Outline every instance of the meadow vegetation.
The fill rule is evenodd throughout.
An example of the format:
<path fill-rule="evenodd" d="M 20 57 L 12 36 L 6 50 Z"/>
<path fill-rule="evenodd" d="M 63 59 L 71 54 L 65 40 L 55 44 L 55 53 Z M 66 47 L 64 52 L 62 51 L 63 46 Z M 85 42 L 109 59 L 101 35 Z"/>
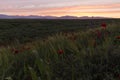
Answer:
<path fill-rule="evenodd" d="M 78 20 L 80 19 L 76 20 L 77 19 L 69 20 L 41 20 L 23 19 L 24 20 L 20 19 L 6 20 L 7 19 L 3 20 L 5 19 L 1 20 L 0 21 L 0 44 L 2 45 L 6 45 L 12 43 L 13 43 L 19 40 L 19 43 L 24 43 L 29 42 L 40 39 L 47 38 L 49 36 L 57 34 L 55 33 L 66 32 L 76 32 L 83 31 L 87 30 L 91 28 L 92 29 L 100 26 L 102 22 L 106 22 L 104 23 L 109 24 L 115 23 L 113 24 L 119 24 L 120 20 L 120 19 L 94 19 L 90 20 L 92 19 Z"/>
<path fill-rule="evenodd" d="M 32 41 L 28 43 L 21 44 L 19 41 L 11 45 L 7 45 L 6 47 L 2 46 L 1 45 L 0 52 L 0 80 L 120 80 L 120 23 L 116 21 L 112 20 L 102 23 L 105 20 L 102 20 L 99 22 L 96 20 L 96 26 L 98 27 L 91 28 L 81 29 L 78 31 L 63 31 L 62 33 L 62 29 L 57 33 L 51 36 L 50 35 L 48 36 L 44 39 L 38 39 L 34 41 Z M 75 25 L 75 27 L 71 27 L 77 30 L 76 27 L 77 23 L 76 25 L 74 21 L 73 25 Z M 69 23 L 65 23 L 66 25 L 68 24 L 69 26 Z M 98 22 L 99 24 L 97 25 Z"/>

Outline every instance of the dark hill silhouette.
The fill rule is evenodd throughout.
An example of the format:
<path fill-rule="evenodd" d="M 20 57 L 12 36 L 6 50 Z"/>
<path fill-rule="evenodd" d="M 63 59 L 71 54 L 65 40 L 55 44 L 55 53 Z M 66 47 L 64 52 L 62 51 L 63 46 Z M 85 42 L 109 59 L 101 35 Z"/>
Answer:
<path fill-rule="evenodd" d="M 104 19 L 108 17 L 92 17 L 84 16 L 80 17 L 74 16 L 68 16 L 70 15 L 58 17 L 54 16 L 39 16 L 35 15 L 23 16 L 16 15 L 14 16 L 2 14 L 0 14 L 0 19 Z"/>

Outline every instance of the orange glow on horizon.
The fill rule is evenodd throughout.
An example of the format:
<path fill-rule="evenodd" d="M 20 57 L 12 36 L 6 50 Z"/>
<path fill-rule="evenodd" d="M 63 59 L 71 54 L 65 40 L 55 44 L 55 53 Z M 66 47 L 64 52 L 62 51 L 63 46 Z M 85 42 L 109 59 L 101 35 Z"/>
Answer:
<path fill-rule="evenodd" d="M 96 5 L 88 5 L 74 6 L 66 7 L 52 8 L 48 8 L 44 9 L 40 8 L 36 9 L 18 9 L 4 10 L 3 14 L 6 13 L 4 14 L 17 15 L 25 15 L 23 16 L 30 15 L 35 15 L 50 16 L 63 16 L 67 15 L 74 16 L 80 16 L 78 17 L 83 16 L 98 16 L 107 17 L 120 18 L 120 3 L 116 3 L 116 4 Z"/>

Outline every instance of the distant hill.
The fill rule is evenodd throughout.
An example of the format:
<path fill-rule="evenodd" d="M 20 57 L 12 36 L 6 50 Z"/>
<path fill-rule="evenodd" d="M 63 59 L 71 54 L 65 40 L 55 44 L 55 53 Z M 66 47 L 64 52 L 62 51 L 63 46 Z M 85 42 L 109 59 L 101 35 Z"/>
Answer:
<path fill-rule="evenodd" d="M 14 16 L 8 15 L 0 14 L 0 19 L 104 19 L 108 17 L 94 17 L 82 16 L 83 17 L 70 16 L 66 15 L 68 16 L 55 17 L 57 16 L 40 16 L 34 15 L 24 16 L 20 16 L 16 15 Z"/>

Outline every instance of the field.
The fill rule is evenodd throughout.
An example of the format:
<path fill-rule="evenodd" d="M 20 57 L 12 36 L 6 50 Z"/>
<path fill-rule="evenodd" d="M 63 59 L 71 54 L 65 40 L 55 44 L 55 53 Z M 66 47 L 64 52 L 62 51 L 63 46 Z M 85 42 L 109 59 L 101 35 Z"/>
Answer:
<path fill-rule="evenodd" d="M 0 42 L 1 46 L 0 51 L 0 80 L 120 80 L 120 19 L 103 19 L 99 20 L 95 19 L 96 20 L 0 20 Z"/>
<path fill-rule="evenodd" d="M 95 28 L 100 26 L 102 22 L 105 22 L 107 24 L 113 24 L 111 23 L 118 24 L 120 21 L 120 19 L 111 19 L 95 20 L 97 19 L 89 20 L 29 20 L 15 19 L 13 20 L 0 20 L 0 43 L 6 45 L 4 44 L 9 44 L 13 42 L 16 42 L 16 40 L 20 42 L 20 43 L 29 42 L 40 39 L 47 38 L 47 36 L 49 36 L 53 35 L 57 33 L 64 32 L 74 32 L 74 31 L 76 32 L 88 30 L 90 28 Z"/>

